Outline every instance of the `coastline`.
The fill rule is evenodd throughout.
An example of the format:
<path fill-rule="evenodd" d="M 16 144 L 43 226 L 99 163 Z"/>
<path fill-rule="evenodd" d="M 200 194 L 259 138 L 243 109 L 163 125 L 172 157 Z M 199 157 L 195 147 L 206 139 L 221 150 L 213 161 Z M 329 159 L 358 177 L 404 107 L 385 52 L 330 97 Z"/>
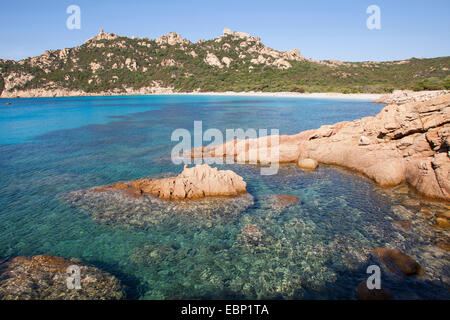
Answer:
<path fill-rule="evenodd" d="M 352 121 L 339 122 L 332 125 L 324 125 L 317 129 L 303 131 L 292 135 L 280 135 L 273 154 L 269 136 L 257 138 L 237 138 L 218 145 L 197 148 L 191 152 L 192 158 L 224 158 L 233 157 L 239 163 L 297 163 L 300 168 L 315 170 L 319 164 L 336 165 L 362 173 L 384 187 L 397 186 L 406 182 L 425 197 L 446 201 L 450 201 L 450 184 L 447 179 L 450 171 L 450 163 L 448 154 L 449 138 L 449 128 L 450 94 L 436 92 L 432 94 L 407 96 L 394 94 L 387 97 L 394 102 L 386 106 L 376 116 L 366 117 Z"/>
<path fill-rule="evenodd" d="M 379 93 L 355 93 L 347 94 L 336 92 L 300 93 L 290 92 L 235 92 L 231 91 L 221 92 L 174 92 L 173 88 L 151 87 L 148 87 L 137 90 L 128 89 L 127 92 L 110 92 L 88 93 L 81 91 L 71 91 L 64 89 L 51 90 L 35 89 L 24 91 L 4 92 L 0 95 L 0 99 L 37 98 L 46 98 L 83 97 L 146 96 L 150 96 L 154 95 L 163 96 L 211 96 L 262 97 L 285 98 L 299 98 L 320 99 L 343 100 L 368 101 L 381 104 L 401 104 L 409 102 L 423 102 L 438 96 L 449 94 L 449 90 L 432 90 L 424 91 L 396 90 L 392 93 L 385 94 Z"/>
<path fill-rule="evenodd" d="M 0 99 L 40 98 L 71 97 L 85 97 L 108 96 L 141 96 L 164 95 L 173 96 L 177 95 L 196 96 L 229 96 L 252 97 L 265 97 L 288 98 L 305 98 L 328 99 L 357 100 L 361 100 L 374 101 L 381 98 L 383 94 L 358 93 L 354 94 L 348 94 L 333 92 L 309 93 L 279 92 L 234 92 L 230 91 L 224 92 L 174 92 L 169 89 L 165 90 L 156 90 L 151 92 L 141 91 L 133 91 L 122 93 L 101 92 L 99 93 L 88 93 L 77 91 L 45 91 L 39 90 L 39 92 L 27 91 L 9 93 L 0 95 Z"/>

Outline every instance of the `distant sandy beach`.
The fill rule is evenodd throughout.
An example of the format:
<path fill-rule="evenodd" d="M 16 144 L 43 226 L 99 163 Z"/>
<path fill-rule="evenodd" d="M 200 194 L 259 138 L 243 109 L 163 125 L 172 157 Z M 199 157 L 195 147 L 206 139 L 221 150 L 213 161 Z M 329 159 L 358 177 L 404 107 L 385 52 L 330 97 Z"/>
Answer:
<path fill-rule="evenodd" d="M 333 99 L 363 100 L 369 100 L 371 101 L 376 100 L 383 96 L 383 94 L 354 94 L 332 93 L 303 93 L 281 92 L 224 92 L 220 93 L 214 92 L 204 92 L 202 93 L 172 93 L 175 95 L 200 95 L 227 96 L 239 96 L 262 97 L 269 97 L 292 98 L 310 98 Z"/>
<path fill-rule="evenodd" d="M 204 96 L 231 96 L 254 97 L 266 97 L 289 98 L 313 98 L 326 99 L 361 100 L 373 101 L 378 99 L 384 95 L 382 94 L 358 94 L 328 93 L 304 93 L 282 92 L 192 92 L 186 93 L 178 92 L 174 92 L 170 89 L 163 88 L 165 89 L 151 91 L 143 90 L 130 91 L 125 93 L 113 93 L 109 92 L 93 93 L 87 93 L 80 91 L 58 90 L 49 90 L 35 89 L 10 93 L 5 92 L 0 97 L 8 99 L 19 98 L 59 97 L 71 97 L 94 96 L 111 96 L 156 95 L 181 95 Z"/>

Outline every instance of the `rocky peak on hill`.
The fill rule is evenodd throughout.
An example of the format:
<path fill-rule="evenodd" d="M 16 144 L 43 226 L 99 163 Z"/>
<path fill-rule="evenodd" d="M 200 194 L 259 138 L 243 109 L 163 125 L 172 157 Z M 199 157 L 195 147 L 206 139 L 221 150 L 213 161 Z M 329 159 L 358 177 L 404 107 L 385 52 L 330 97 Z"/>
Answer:
<path fill-rule="evenodd" d="M 234 40 L 241 39 L 258 43 L 262 42 L 261 41 L 261 39 L 257 37 L 254 37 L 249 34 L 242 32 L 234 32 L 227 28 L 226 27 L 223 31 L 223 35 L 224 37 L 229 36 L 231 36 Z"/>
<path fill-rule="evenodd" d="M 118 38 L 119 36 L 115 34 L 111 33 L 106 33 L 102 30 L 104 29 L 100 29 L 100 30 L 97 36 L 91 38 L 86 41 L 87 42 L 102 40 L 114 40 Z"/>
<path fill-rule="evenodd" d="M 162 36 L 157 39 L 156 38 L 156 43 L 160 45 L 166 44 L 169 45 L 187 45 L 191 43 L 189 40 L 185 39 L 182 38 L 178 33 L 172 32 L 170 33 Z"/>
<path fill-rule="evenodd" d="M 258 58 L 251 60 L 256 64 L 273 65 L 280 69 L 288 69 L 292 66 L 284 60 L 288 60 L 301 61 L 305 60 L 301 53 L 298 49 L 294 49 L 290 51 L 286 51 L 284 52 L 273 49 L 266 46 L 262 43 L 260 38 L 251 36 L 252 35 L 242 32 L 234 32 L 227 28 L 225 28 L 223 32 L 223 36 L 216 39 L 218 42 L 229 39 L 228 37 L 231 37 L 231 40 L 236 41 L 243 40 L 239 45 L 240 48 L 246 49 L 247 52 L 253 52 L 259 54 Z M 273 58 L 275 59 L 271 64 L 269 58 Z"/>

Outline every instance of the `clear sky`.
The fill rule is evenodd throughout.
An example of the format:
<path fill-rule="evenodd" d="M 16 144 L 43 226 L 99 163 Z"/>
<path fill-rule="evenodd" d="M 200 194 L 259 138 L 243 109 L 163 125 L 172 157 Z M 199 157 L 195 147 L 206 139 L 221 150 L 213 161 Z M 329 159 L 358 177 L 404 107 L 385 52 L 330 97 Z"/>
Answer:
<path fill-rule="evenodd" d="M 123 1 L 115 0 L 15 0 L 2 2 L 0 9 L 0 58 L 19 60 L 28 56 L 40 55 L 44 50 L 78 46 L 102 29 L 120 35 L 156 38 L 173 30 L 192 41 L 214 38 L 221 35 L 223 28 L 246 32 L 261 38 L 264 44 L 279 50 L 299 49 L 305 57 L 319 59 L 335 59 L 347 61 L 384 60 L 396 60 L 414 57 L 450 56 L 450 0 L 430 0 L 426 1 L 410 0 L 269 0 L 127 0 Z M 66 28 L 67 7 L 74 4 L 81 8 L 81 30 L 70 30 Z M 367 7 L 374 4 L 381 8 L 381 30 L 369 30 L 366 26 L 366 21 L 369 16 L 366 12 Z"/>

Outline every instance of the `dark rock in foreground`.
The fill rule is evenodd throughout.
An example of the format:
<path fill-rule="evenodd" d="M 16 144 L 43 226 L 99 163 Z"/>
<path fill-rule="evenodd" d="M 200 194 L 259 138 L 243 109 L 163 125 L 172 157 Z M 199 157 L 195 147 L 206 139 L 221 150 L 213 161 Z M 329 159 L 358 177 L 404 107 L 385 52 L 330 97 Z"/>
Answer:
<path fill-rule="evenodd" d="M 123 288 L 118 280 L 113 276 L 94 267 L 82 265 L 77 260 L 68 260 L 58 257 L 47 255 L 40 255 L 38 256 L 29 257 L 21 256 L 7 261 L 0 264 L 0 300 L 116 300 L 124 298 Z M 69 289 L 67 285 L 67 279 L 69 275 L 67 272 L 68 267 L 74 265 L 80 267 L 81 289 Z"/>
<path fill-rule="evenodd" d="M 366 280 L 360 282 L 356 290 L 356 297 L 360 300 L 392 300 L 392 295 L 388 289 L 382 287 L 379 289 L 375 289 L 369 290 L 367 286 Z"/>

